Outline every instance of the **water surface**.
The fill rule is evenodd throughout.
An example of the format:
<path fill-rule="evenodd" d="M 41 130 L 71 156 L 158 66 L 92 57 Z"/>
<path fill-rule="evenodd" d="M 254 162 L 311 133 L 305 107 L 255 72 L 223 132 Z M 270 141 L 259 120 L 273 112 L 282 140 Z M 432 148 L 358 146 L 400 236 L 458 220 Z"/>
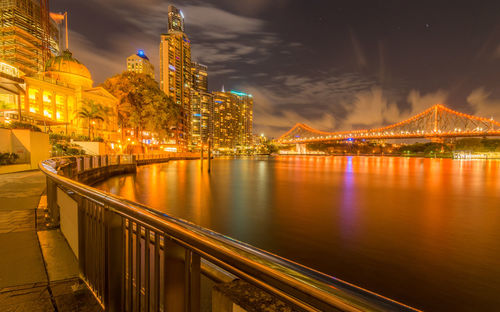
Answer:
<path fill-rule="evenodd" d="M 98 185 L 99 188 L 145 204 L 174 216 L 182 218 L 287 258 L 415 307 L 430 311 L 494 311 L 500 308 L 500 161 L 370 157 L 277 157 L 273 158 L 219 159 L 213 161 L 213 174 L 202 172 L 199 161 L 178 161 L 139 167 L 137 174 L 114 177 Z"/>

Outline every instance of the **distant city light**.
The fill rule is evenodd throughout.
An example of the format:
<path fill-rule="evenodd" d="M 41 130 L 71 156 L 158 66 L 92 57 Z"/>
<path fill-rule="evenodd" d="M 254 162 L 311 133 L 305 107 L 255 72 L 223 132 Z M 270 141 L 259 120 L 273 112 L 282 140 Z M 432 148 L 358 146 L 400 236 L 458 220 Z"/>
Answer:
<path fill-rule="evenodd" d="M 181 10 L 179 11 L 182 18 L 184 18 L 184 15 L 182 11 Z"/>
<path fill-rule="evenodd" d="M 140 51 L 139 49 L 137 53 L 140 57 L 144 57 L 145 55 L 145 54 L 144 50 L 140 49 Z"/>

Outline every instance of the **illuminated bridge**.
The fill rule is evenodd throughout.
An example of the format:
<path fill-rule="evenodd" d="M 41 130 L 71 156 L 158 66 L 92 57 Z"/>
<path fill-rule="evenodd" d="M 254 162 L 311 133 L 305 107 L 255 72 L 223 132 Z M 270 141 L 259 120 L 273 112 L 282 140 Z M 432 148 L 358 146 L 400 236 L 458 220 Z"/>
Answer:
<path fill-rule="evenodd" d="M 440 104 L 437 104 L 422 112 L 410 118 L 395 124 L 380 128 L 364 130 L 355 130 L 335 132 L 328 132 L 320 131 L 301 123 L 297 124 L 287 132 L 277 139 L 277 143 L 288 144 L 294 144 L 318 142 L 339 141 L 349 141 L 365 139 L 393 139 L 424 138 L 436 141 L 442 140 L 446 138 L 471 137 L 500 136 L 500 123 L 491 119 L 473 116 L 452 110 Z"/>

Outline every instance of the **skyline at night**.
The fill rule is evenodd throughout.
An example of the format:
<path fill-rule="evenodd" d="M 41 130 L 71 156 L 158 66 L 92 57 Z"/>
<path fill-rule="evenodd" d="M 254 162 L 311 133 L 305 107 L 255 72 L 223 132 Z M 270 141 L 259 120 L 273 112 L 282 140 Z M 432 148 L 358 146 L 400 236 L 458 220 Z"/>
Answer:
<path fill-rule="evenodd" d="M 187 311 L 191 312 L 284 311 L 489 311 L 500 305 L 500 47 L 500 1 L 462 2 L 452 1 L 340 0 L 0 0 L 0 292 L 0 311 Z"/>
<path fill-rule="evenodd" d="M 493 2 L 470 5 L 442 1 L 438 4 L 428 1 L 411 4 L 400 4 L 388 1 L 343 3 L 339 2 L 270 1 L 255 1 L 235 4 L 230 1 L 145 1 L 95 1 L 79 2 L 56 0 L 51 3 L 51 11 L 69 10 L 70 48 L 92 70 L 96 83 L 124 70 L 123 59 L 138 49 L 144 49 L 158 69 L 158 36 L 167 29 L 167 4 L 177 5 L 185 13 L 185 27 L 192 43 L 193 59 L 208 65 L 210 90 L 220 90 L 221 86 L 246 91 L 255 96 L 255 131 L 277 137 L 297 122 L 317 125 L 322 130 L 364 128 L 385 125 L 401 120 L 438 103 L 479 116 L 500 118 L 499 110 L 500 94 L 497 77 L 500 66 L 500 28 L 495 24 L 499 4 Z"/>

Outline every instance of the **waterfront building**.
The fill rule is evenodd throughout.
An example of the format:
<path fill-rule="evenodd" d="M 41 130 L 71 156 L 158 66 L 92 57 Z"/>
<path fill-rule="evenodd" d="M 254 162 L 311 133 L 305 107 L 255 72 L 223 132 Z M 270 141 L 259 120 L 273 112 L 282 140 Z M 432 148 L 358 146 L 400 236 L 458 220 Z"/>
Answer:
<path fill-rule="evenodd" d="M 160 87 L 176 104 L 180 106 L 180 119 L 177 126 L 176 133 L 176 143 L 182 149 L 186 149 L 189 142 L 190 127 L 191 119 L 191 90 L 192 86 L 191 59 L 191 45 L 188 37 L 184 32 L 184 18 L 182 12 L 173 6 L 169 6 L 168 11 L 168 26 L 167 33 L 161 35 L 160 49 Z"/>
<path fill-rule="evenodd" d="M 213 92 L 214 97 L 213 100 L 213 138 L 214 148 L 223 151 L 233 151 L 236 149 L 243 149 L 251 147 L 253 140 L 252 136 L 253 108 L 253 100 L 252 95 L 233 90 L 228 92 L 224 91 L 218 92 Z"/>
<path fill-rule="evenodd" d="M 191 118 L 191 145 L 196 148 L 202 144 L 206 144 L 213 131 L 212 123 L 213 103 L 213 95 L 208 92 L 208 77 L 207 66 L 193 61 L 191 69 L 192 69 L 192 77 L 191 108 L 192 115 Z"/>
<path fill-rule="evenodd" d="M 0 59 L 4 62 L 9 64 L 15 67 L 23 73 L 29 74 L 43 71 L 45 62 L 52 56 L 59 53 L 59 31 L 56 22 L 50 18 L 48 8 L 48 0 L 26 0 L 8 1 L 4 0 L 0 2 L 0 26 L 2 30 L 0 33 Z"/>
<path fill-rule="evenodd" d="M 77 113 L 86 103 L 91 102 L 102 105 L 109 110 L 106 121 L 93 121 L 92 127 L 94 135 L 107 140 L 116 140 L 118 127 L 116 110 L 118 101 L 114 96 L 101 87 L 93 87 L 93 82 L 89 70 L 72 56 L 71 52 L 65 50 L 61 55 L 49 59 L 43 72 L 20 77 L 14 67 L 8 68 L 12 72 L 10 80 L 17 82 L 17 88 L 1 96 L 3 102 L 0 111 L 0 120 L 5 122 L 22 121 L 37 125 L 47 131 L 71 135 L 88 135 L 89 122 L 78 117 Z M 0 76 L 7 76 L 4 72 Z"/>
<path fill-rule="evenodd" d="M 213 109 L 213 94 L 209 92 L 198 90 L 193 90 L 191 100 L 192 108 L 191 131 L 191 145 L 196 148 L 200 146 L 200 144 L 207 144 L 208 140 L 213 132 L 213 125 L 212 121 Z"/>
<path fill-rule="evenodd" d="M 154 69 L 154 68 L 149 59 L 146 55 L 144 51 L 145 50 L 140 50 L 139 49 L 137 53 L 132 55 L 127 58 L 127 71 L 139 73 L 143 73 L 149 75 L 154 79 L 155 78 Z"/>
<path fill-rule="evenodd" d="M 193 90 L 202 91 L 208 92 L 208 73 L 207 66 L 193 61 L 192 66 L 192 75 L 193 79 L 192 86 Z"/>
<path fill-rule="evenodd" d="M 233 97 L 234 104 L 239 108 L 238 122 L 239 132 L 239 138 L 238 136 L 239 145 L 245 148 L 250 148 L 253 144 L 253 95 L 233 90 L 231 90 L 230 93 Z"/>

